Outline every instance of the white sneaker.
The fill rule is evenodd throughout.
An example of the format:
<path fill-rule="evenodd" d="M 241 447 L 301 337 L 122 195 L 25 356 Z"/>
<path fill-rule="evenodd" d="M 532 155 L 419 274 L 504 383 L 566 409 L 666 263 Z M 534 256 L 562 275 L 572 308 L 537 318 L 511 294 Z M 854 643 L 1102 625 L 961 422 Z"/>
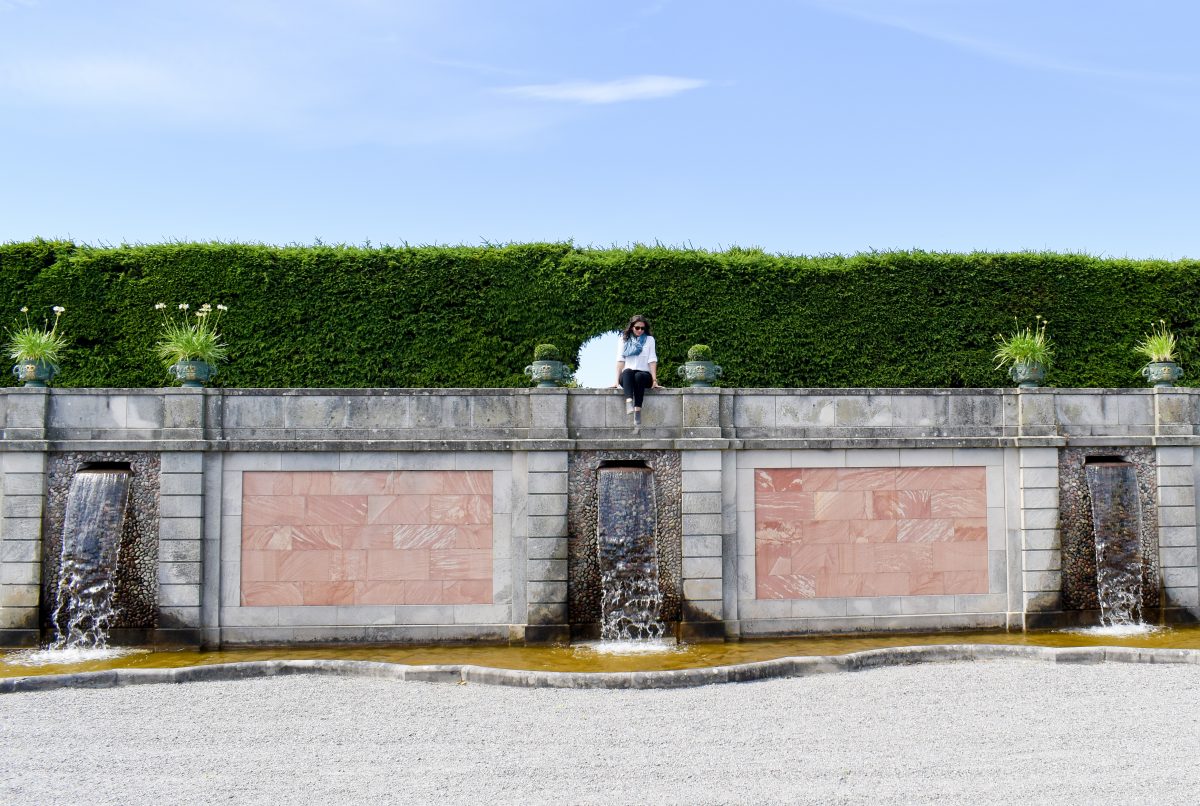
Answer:
<path fill-rule="evenodd" d="M 640 424 L 635 424 L 632 429 L 632 435 L 639 435 L 641 431 L 641 427 Z"/>
<path fill-rule="evenodd" d="M 627 415 L 632 415 L 634 410 L 633 400 L 627 398 L 625 401 L 625 410 Z"/>

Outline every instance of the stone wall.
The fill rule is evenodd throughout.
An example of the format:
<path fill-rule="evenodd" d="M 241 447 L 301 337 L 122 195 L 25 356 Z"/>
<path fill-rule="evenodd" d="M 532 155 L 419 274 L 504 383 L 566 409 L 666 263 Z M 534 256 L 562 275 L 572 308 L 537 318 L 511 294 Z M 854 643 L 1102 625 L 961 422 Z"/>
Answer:
<path fill-rule="evenodd" d="M 827 631 L 1018 627 L 1079 621 L 1080 611 L 1065 611 L 1059 464 L 1066 450 L 1141 455 L 1152 478 L 1158 575 L 1168 620 L 1198 616 L 1196 485 L 1200 390 L 695 389 L 654 392 L 647 401 L 642 432 L 634 436 L 620 396 L 606 390 L 524 389 L 135 389 L 22 389 L 0 391 L 0 642 L 36 642 L 46 597 L 39 583 L 54 547 L 50 470 L 65 457 L 152 456 L 158 459 L 157 641 L 209 644 L 354 641 L 563 641 L 571 638 L 572 609 L 588 608 L 586 563 L 572 556 L 572 519 L 587 518 L 586 484 L 571 475 L 605 457 L 644 462 L 668 473 L 673 497 L 661 529 L 670 544 L 671 614 L 687 638 L 786 635 Z"/>

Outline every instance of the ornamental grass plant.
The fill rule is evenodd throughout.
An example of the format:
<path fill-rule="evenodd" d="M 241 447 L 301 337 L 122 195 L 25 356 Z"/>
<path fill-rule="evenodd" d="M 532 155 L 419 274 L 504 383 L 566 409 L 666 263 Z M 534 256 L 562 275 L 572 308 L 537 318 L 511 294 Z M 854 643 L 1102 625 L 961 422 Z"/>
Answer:
<path fill-rule="evenodd" d="M 1176 337 L 1167 326 L 1165 320 L 1160 319 L 1158 324 L 1153 326 L 1150 333 L 1145 335 L 1134 347 L 1134 351 L 1145 356 L 1151 363 L 1175 362 L 1178 345 Z"/>
<path fill-rule="evenodd" d="M 229 308 L 219 304 L 215 306 L 205 303 L 192 313 L 188 302 L 177 305 L 178 314 L 168 313 L 166 304 L 159 302 L 154 308 L 162 314 L 163 322 L 159 341 L 155 346 L 156 353 L 168 369 L 182 361 L 202 361 L 213 366 L 228 357 L 227 346 L 218 330 L 221 317 Z"/>
<path fill-rule="evenodd" d="M 1054 345 L 1046 333 L 1048 321 L 1037 315 L 1035 325 L 1022 328 L 1018 327 L 1014 332 L 1008 335 L 995 335 L 997 347 L 993 357 L 996 362 L 996 370 L 1021 364 L 1036 364 L 1048 369 L 1052 364 L 1054 356 Z"/>
<path fill-rule="evenodd" d="M 57 305 L 52 307 L 54 318 L 52 324 L 47 317 L 40 327 L 32 324 L 29 317 L 29 309 L 26 305 L 20 309 L 24 321 L 22 325 L 9 329 L 9 339 L 6 345 L 9 357 L 18 362 L 42 362 L 57 371 L 62 354 L 69 344 L 68 340 L 58 329 L 59 321 L 66 308 Z"/>

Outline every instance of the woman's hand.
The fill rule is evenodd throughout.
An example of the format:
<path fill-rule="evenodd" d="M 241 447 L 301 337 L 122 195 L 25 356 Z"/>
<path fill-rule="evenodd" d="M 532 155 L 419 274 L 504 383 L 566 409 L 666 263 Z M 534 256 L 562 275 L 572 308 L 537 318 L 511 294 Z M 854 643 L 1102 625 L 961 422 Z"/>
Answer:
<path fill-rule="evenodd" d="M 658 383 L 657 379 L 653 379 L 651 389 L 661 389 L 666 388 Z"/>

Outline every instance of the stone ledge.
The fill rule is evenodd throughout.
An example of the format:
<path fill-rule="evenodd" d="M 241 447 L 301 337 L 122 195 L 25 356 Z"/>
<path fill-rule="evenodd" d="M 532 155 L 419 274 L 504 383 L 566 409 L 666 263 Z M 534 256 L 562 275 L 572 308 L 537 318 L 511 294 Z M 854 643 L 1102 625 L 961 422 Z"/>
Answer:
<path fill-rule="evenodd" d="M 1002 645 L 947 645 L 887 648 L 835 656 L 792 657 L 735 665 L 664 671 L 599 673 L 555 672 L 504 669 L 469 665 L 436 665 L 416 666 L 363 661 L 327 660 L 260 661 L 166 669 L 121 669 L 93 672 L 0 679 L 0 694 L 79 688 L 112 688 L 126 685 L 229 681 L 306 674 L 462 684 L 471 683 L 531 688 L 626 689 L 680 688 L 873 669 L 928 663 L 1015 659 L 1074 664 L 1117 663 L 1200 664 L 1200 650 L 1109 647 L 1062 648 Z"/>

